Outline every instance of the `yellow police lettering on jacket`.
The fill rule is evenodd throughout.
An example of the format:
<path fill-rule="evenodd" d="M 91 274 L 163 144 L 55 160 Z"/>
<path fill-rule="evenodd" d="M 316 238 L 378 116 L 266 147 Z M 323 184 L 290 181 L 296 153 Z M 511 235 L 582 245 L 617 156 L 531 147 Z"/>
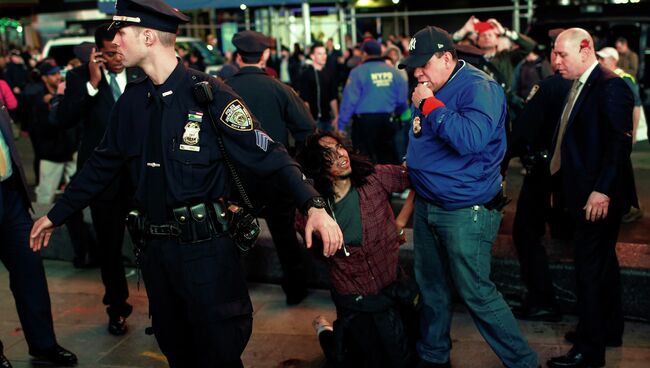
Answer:
<path fill-rule="evenodd" d="M 393 78 L 393 73 L 389 72 L 380 72 L 378 73 L 372 73 L 370 74 L 372 82 L 373 83 L 375 87 L 388 87 L 391 85 Z"/>

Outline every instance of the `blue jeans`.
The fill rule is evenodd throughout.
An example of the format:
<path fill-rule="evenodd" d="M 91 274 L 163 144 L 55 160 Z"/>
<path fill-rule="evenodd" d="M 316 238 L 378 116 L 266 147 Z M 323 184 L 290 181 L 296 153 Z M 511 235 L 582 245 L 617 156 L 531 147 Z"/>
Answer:
<path fill-rule="evenodd" d="M 461 298 L 466 305 L 480 333 L 506 367 L 538 367 L 538 359 L 536 353 L 531 349 L 519 330 L 517 322 L 508 306 L 490 278 L 491 249 L 501 221 L 501 213 L 495 210 L 487 210 L 482 206 L 476 206 L 455 210 L 445 210 L 428 202 L 420 197 L 416 197 L 414 220 L 415 275 L 422 292 L 424 305 L 421 314 L 421 338 L 417 344 L 417 351 L 422 359 L 436 363 L 449 362 L 451 345 L 450 332 L 452 314 L 451 293 L 451 282 L 454 283 Z"/>

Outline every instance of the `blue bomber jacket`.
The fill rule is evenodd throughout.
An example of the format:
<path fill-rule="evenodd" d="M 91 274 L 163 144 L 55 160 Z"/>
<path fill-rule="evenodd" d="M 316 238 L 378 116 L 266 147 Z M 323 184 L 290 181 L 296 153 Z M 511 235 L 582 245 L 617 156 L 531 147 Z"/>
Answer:
<path fill-rule="evenodd" d="M 411 182 L 419 196 L 447 210 L 452 210 L 487 203 L 500 191 L 501 183 L 500 164 L 504 156 L 506 148 L 505 124 L 507 115 L 505 94 L 501 86 L 483 72 L 459 59 L 458 64 L 448 81 L 431 99 L 436 100 L 436 108 L 429 112 L 425 105 L 424 110 L 428 115 L 417 109 L 414 116 L 421 121 L 422 132 L 415 136 L 411 130 L 407 156 L 407 162 Z"/>

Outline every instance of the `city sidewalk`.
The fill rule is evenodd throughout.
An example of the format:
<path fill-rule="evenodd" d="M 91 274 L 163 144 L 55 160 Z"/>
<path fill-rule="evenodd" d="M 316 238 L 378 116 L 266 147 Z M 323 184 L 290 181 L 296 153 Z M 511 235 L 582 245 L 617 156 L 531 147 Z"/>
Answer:
<path fill-rule="evenodd" d="M 103 290 L 98 269 L 80 270 L 74 268 L 67 262 L 50 260 L 45 262 L 53 308 L 54 323 L 59 342 L 79 356 L 79 367 L 97 368 L 110 367 L 144 367 L 149 368 L 166 367 L 164 356 L 159 351 L 154 338 L 143 333 L 148 324 L 146 295 L 143 287 L 137 288 L 137 275 L 129 269 L 130 301 L 135 306 L 134 313 L 129 319 L 131 329 L 125 337 L 113 337 L 106 332 L 107 319 L 101 302 Z M 331 320 L 336 316 L 327 291 L 315 289 L 300 306 L 286 307 L 280 286 L 267 284 L 251 284 L 250 288 L 255 310 L 253 335 L 243 356 L 244 366 L 277 368 L 292 367 L 323 367 L 324 361 L 310 321 L 321 313 Z M 469 316 L 462 306 L 456 306 L 452 331 L 453 345 L 452 364 L 456 367 L 496 368 L 502 366 L 478 333 Z M 8 273 L 4 267 L 0 267 L 0 337 L 5 345 L 5 352 L 15 368 L 32 367 L 9 288 Z M 607 367 L 635 368 L 647 367 L 650 360 L 650 323 L 627 322 L 623 347 L 607 350 Z M 562 340 L 563 333 L 575 326 L 576 318 L 568 315 L 561 323 L 522 322 L 521 327 L 535 350 L 539 353 L 542 363 L 552 356 L 564 353 L 570 346 Z"/>

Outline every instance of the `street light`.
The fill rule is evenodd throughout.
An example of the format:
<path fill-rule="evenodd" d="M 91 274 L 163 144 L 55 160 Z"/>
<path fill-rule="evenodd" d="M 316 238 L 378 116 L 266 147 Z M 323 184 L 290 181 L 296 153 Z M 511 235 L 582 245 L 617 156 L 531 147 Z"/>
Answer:
<path fill-rule="evenodd" d="M 247 9 L 247 6 L 246 5 L 242 3 L 240 6 L 240 8 L 242 11 Z"/>

